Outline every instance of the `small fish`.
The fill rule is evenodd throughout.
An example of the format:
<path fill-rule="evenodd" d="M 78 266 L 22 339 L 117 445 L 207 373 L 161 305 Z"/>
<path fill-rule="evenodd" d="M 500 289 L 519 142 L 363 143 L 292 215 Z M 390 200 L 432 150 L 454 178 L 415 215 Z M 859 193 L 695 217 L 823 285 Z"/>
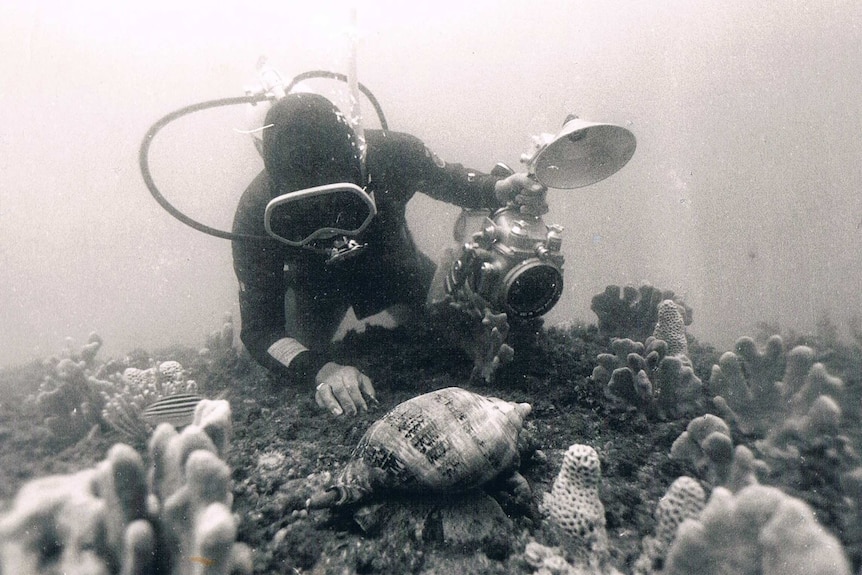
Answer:
<path fill-rule="evenodd" d="M 195 562 L 208 567 L 215 565 L 215 561 L 211 559 L 205 557 L 197 556 L 189 557 L 189 561 Z"/>
<path fill-rule="evenodd" d="M 150 405 L 144 410 L 143 419 L 152 425 L 156 426 L 161 423 L 168 423 L 178 428 L 191 424 L 193 420 L 195 409 L 199 403 L 203 398 L 197 395 L 188 393 L 178 393 L 163 398 L 156 401 Z"/>

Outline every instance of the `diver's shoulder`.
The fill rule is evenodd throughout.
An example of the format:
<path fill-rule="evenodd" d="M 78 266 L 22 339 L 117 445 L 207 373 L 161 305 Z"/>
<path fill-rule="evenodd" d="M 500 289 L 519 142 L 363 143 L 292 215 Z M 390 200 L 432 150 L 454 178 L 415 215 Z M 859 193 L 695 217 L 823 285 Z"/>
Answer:
<path fill-rule="evenodd" d="M 234 216 L 233 231 L 237 233 L 257 233 L 262 229 L 263 215 L 267 205 L 272 196 L 272 186 L 271 181 L 266 172 L 262 171 L 252 181 L 244 191 L 239 200 Z"/>
<path fill-rule="evenodd" d="M 365 136 L 369 147 L 393 152 L 396 151 L 423 151 L 426 145 L 417 137 L 409 133 L 387 130 L 374 129 L 365 131 Z"/>

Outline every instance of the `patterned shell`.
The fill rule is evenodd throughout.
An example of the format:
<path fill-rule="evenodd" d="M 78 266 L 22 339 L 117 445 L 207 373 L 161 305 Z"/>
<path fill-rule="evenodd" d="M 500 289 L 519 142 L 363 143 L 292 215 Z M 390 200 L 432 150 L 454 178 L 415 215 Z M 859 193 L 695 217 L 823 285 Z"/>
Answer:
<path fill-rule="evenodd" d="M 398 405 L 369 428 L 355 449 L 351 460 L 340 475 L 334 487 L 341 494 L 335 505 L 364 499 L 369 493 L 390 490 L 405 492 L 427 491 L 441 493 L 464 491 L 481 485 L 508 471 L 514 471 L 518 464 L 518 440 L 524 419 L 532 409 L 528 403 L 513 403 L 476 394 L 457 387 L 450 387 L 422 395 Z"/>

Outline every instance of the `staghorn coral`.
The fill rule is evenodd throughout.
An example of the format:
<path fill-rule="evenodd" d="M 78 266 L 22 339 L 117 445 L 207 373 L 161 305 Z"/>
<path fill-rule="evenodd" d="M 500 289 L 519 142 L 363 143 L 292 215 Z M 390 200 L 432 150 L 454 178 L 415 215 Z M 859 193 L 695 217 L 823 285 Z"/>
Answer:
<path fill-rule="evenodd" d="M 610 343 L 615 354 L 600 354 L 597 359 L 598 364 L 593 372 L 593 380 L 604 387 L 606 397 L 624 404 L 630 404 L 652 415 L 662 416 L 691 412 L 699 406 L 702 384 L 695 374 L 687 354 L 687 346 L 682 308 L 670 300 L 664 300 L 658 307 L 658 322 L 654 329 L 654 335 L 649 337 L 644 344 L 628 339 L 615 339 Z"/>
<path fill-rule="evenodd" d="M 166 423 L 159 427 L 151 443 L 150 458 L 161 473 L 147 472 L 140 456 L 129 446 L 118 444 L 112 447 L 106 459 L 95 467 L 70 475 L 53 476 L 34 480 L 22 487 L 9 511 L 0 518 L 0 572 L 33 575 L 72 573 L 80 575 L 117 573 L 146 575 L 165 574 L 173 575 L 251 573 L 250 549 L 236 542 L 236 523 L 231 514 L 230 469 L 216 454 L 218 444 L 225 448 L 230 434 L 230 411 L 227 402 L 204 400 L 195 413 L 195 423 L 179 434 Z"/>
<path fill-rule="evenodd" d="M 679 526 L 676 537 L 668 552 L 664 575 L 720 575 L 732 573 L 758 575 L 850 575 L 850 565 L 838 540 L 816 522 L 812 510 L 805 503 L 784 493 L 777 488 L 751 484 L 735 495 L 720 486 L 713 491 L 708 503 L 697 519 L 688 519 Z"/>
<path fill-rule="evenodd" d="M 568 448 L 558 475 L 553 484 L 551 492 L 544 494 L 542 508 L 548 515 L 552 525 L 561 537 L 565 549 L 575 566 L 586 567 L 600 572 L 606 565 L 609 553 L 605 521 L 604 507 L 600 499 L 598 490 L 601 479 L 601 469 L 598 455 L 592 447 L 580 444 L 574 444 Z"/>
<path fill-rule="evenodd" d="M 667 492 L 660 500 L 655 512 L 656 524 L 655 535 L 645 537 L 642 542 L 642 551 L 635 563 L 633 571 L 634 575 L 649 575 L 656 572 L 661 572 L 667 551 L 675 539 L 678 527 L 686 520 L 698 517 L 706 503 L 706 496 L 702 487 L 695 479 L 685 476 L 681 476 L 672 483 Z"/>
<path fill-rule="evenodd" d="M 102 396 L 104 404 L 101 414 L 102 419 L 119 432 L 130 439 L 137 441 L 144 439 L 153 431 L 153 427 L 143 417 L 144 411 L 148 406 L 162 398 L 179 393 L 196 393 L 197 385 L 195 381 L 186 379 L 186 374 L 182 365 L 175 361 L 166 361 L 147 369 L 129 367 L 124 370 L 121 376 L 112 376 L 103 386 Z"/>
<path fill-rule="evenodd" d="M 758 483 L 758 476 L 765 476 L 768 472 L 768 468 L 764 462 L 757 460 L 747 447 L 740 445 L 734 449 L 729 426 L 720 418 L 710 413 L 692 420 L 685 431 L 672 444 L 670 454 L 671 460 L 686 461 L 693 465 L 701 477 L 711 484 L 727 487 L 734 493 L 751 484 Z"/>
<path fill-rule="evenodd" d="M 657 289 L 650 285 L 645 284 L 638 288 L 627 286 L 622 289 L 615 285 L 607 286 L 604 292 L 593 297 L 591 303 L 591 310 L 598 316 L 598 327 L 600 334 L 609 337 L 629 338 L 642 341 L 651 335 L 658 320 L 658 304 L 664 300 L 673 300 L 682 307 L 685 325 L 690 325 L 693 320 L 693 311 L 675 296 L 673 291 Z"/>
<path fill-rule="evenodd" d="M 753 339 L 744 336 L 736 342 L 736 352 L 727 352 L 722 355 L 718 365 L 713 366 L 709 382 L 714 404 L 724 419 L 736 425 L 743 433 L 764 436 L 769 430 L 773 430 L 769 443 L 780 443 L 790 435 L 809 437 L 819 434 L 836 432 L 842 411 L 835 399 L 843 393 L 843 382 L 838 378 L 829 375 L 823 365 L 814 362 L 814 350 L 805 346 L 797 346 L 784 355 L 782 338 L 776 335 L 769 339 L 763 352 L 758 349 Z"/>

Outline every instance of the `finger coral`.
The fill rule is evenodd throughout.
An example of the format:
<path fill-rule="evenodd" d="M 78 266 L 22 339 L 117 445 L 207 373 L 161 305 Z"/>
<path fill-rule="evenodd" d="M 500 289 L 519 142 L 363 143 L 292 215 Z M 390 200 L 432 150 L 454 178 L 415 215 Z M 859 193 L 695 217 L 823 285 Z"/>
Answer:
<path fill-rule="evenodd" d="M 714 490 L 705 508 L 697 519 L 688 519 L 679 526 L 676 538 L 669 549 L 663 575 L 721 575 L 729 573 L 767 575 L 851 575 L 849 562 L 839 541 L 817 522 L 810 507 L 802 501 L 787 495 L 777 488 L 751 484 L 735 495 L 720 486 Z"/>
<path fill-rule="evenodd" d="M 551 492 L 544 494 L 542 506 L 549 516 L 551 522 L 559 531 L 566 551 L 576 565 L 589 567 L 598 570 L 604 565 L 608 557 L 608 546 L 604 507 L 599 497 L 599 486 L 601 479 L 601 468 L 598 455 L 592 447 L 575 443 L 567 450 L 560 471 L 553 484 Z"/>
<path fill-rule="evenodd" d="M 479 379 L 492 383 L 499 368 L 512 360 L 515 350 L 507 343 L 510 327 L 507 314 L 494 312 L 490 303 L 483 297 L 472 290 L 468 282 L 450 294 L 446 294 L 442 299 L 431 304 L 430 315 L 435 325 L 474 361 L 470 379 Z"/>
<path fill-rule="evenodd" d="M 615 339 L 610 343 L 615 354 L 600 354 L 597 359 L 597 365 L 593 372 L 593 380 L 604 387 L 606 397 L 620 403 L 632 405 L 652 415 L 661 417 L 689 412 L 698 407 L 702 390 L 702 382 L 694 373 L 688 353 L 682 308 L 671 300 L 664 300 L 658 307 L 658 320 L 653 333 L 644 344 L 628 339 Z"/>
<path fill-rule="evenodd" d="M 52 440 L 62 443 L 74 442 L 81 438 L 92 428 L 99 423 L 103 400 L 99 392 L 98 385 L 88 372 L 85 361 L 76 361 L 71 358 L 65 358 L 50 366 L 33 400 L 44 421 L 44 426 L 49 430 Z"/>
<path fill-rule="evenodd" d="M 660 290 L 646 284 L 638 288 L 628 286 L 621 288 L 615 285 L 607 286 L 604 292 L 593 297 L 591 303 L 591 310 L 597 315 L 599 332 L 608 337 L 628 338 L 643 341 L 652 334 L 658 319 L 658 304 L 665 300 L 673 300 L 682 307 L 685 325 L 690 325 L 693 320 L 693 313 L 690 307 L 686 306 L 675 297 L 672 290 Z"/>
<path fill-rule="evenodd" d="M 740 445 L 734 449 L 729 426 L 720 418 L 710 413 L 692 420 L 685 431 L 674 441 L 670 453 L 671 459 L 688 462 L 694 466 L 700 476 L 712 485 L 726 487 L 735 492 L 748 485 L 758 482 L 758 476 L 764 476 L 769 472 L 765 463 L 756 459 L 747 447 Z"/>
<path fill-rule="evenodd" d="M 33 575 L 45 573 L 113 573 L 123 558 L 122 545 L 123 530 L 127 524 L 144 517 L 146 493 L 145 471 L 141 458 L 132 448 L 118 443 L 109 452 L 107 458 L 96 467 L 73 474 L 50 476 L 31 481 L 19 491 L 9 511 L 0 520 L 0 572 Z"/>
<path fill-rule="evenodd" d="M 53 476 L 34 480 L 22 487 L 8 512 L 0 518 L 0 572 L 27 575 L 74 573 L 83 575 L 116 573 L 145 575 L 166 574 L 174 575 L 252 573 L 250 549 L 236 542 L 236 523 L 231 513 L 230 468 L 218 457 L 216 443 L 226 448 L 230 430 L 230 411 L 226 401 L 215 401 L 199 406 L 195 423 L 179 434 L 166 423 L 159 427 L 150 447 L 151 469 L 149 475 L 140 456 L 129 446 L 118 444 L 111 448 L 106 459 L 95 467 L 74 474 Z M 213 433 L 212 439 L 204 429 Z"/>
<path fill-rule="evenodd" d="M 226 312 L 223 317 L 223 322 L 221 328 L 210 333 L 206 339 L 206 343 L 199 351 L 199 356 L 207 366 L 211 368 L 217 365 L 226 366 L 236 361 L 239 357 L 239 346 L 235 342 L 235 332 L 233 318 L 231 312 Z"/>
<path fill-rule="evenodd" d="M 740 338 L 736 344 L 736 352 L 727 352 L 722 355 L 718 365 L 713 366 L 709 384 L 714 404 L 724 419 L 737 425 L 743 433 L 764 436 L 771 430 L 774 438 L 784 437 L 789 433 L 813 436 L 817 434 L 836 432 L 842 411 L 836 400 L 843 393 L 843 383 L 841 379 L 829 375 L 823 365 L 814 362 L 814 350 L 805 346 L 798 346 L 785 354 L 780 336 L 773 336 L 761 352 L 750 337 Z"/>

